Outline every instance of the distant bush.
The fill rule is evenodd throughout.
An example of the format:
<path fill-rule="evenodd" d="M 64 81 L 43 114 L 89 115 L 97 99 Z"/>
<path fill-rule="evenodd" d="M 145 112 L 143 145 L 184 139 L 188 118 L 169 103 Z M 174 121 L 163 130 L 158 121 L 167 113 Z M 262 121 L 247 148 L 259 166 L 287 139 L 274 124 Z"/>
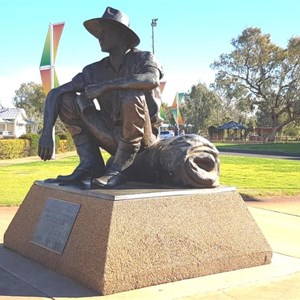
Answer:
<path fill-rule="evenodd" d="M 68 138 L 68 134 L 64 132 L 60 133 L 57 133 L 58 137 L 59 135 L 60 140 L 67 140 Z"/>
<path fill-rule="evenodd" d="M 38 156 L 38 146 L 40 135 L 38 134 L 24 134 L 18 139 L 0 139 L 0 159 L 5 159 L 18 158 L 30 156 Z M 73 151 L 75 148 L 71 135 L 67 133 L 57 134 L 55 137 L 55 143 L 56 153 L 64 153 L 69 151 Z"/>
<path fill-rule="evenodd" d="M 73 140 L 70 134 L 70 133 L 66 132 L 68 133 L 58 133 L 57 135 L 59 136 L 60 140 L 59 144 L 59 148 L 57 148 L 58 153 L 62 153 L 75 150 L 75 146 L 73 142 Z"/>
<path fill-rule="evenodd" d="M 34 156 L 38 155 L 38 144 L 40 135 L 36 134 L 24 134 L 18 139 L 23 139 L 28 140 L 30 145 L 29 150 L 28 156 Z"/>
<path fill-rule="evenodd" d="M 30 141 L 25 139 L 2 139 L 4 140 L 0 140 L 0 159 L 7 159 L 18 158 L 26 156 L 28 156 L 29 151 L 30 147 Z"/>

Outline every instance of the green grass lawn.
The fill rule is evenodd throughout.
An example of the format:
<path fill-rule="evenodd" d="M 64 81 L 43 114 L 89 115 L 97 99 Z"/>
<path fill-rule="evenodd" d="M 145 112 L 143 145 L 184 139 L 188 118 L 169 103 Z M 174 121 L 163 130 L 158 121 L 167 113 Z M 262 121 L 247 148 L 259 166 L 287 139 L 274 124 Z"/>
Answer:
<path fill-rule="evenodd" d="M 275 159 L 239 156 L 221 155 L 221 170 L 220 181 L 222 185 L 226 185 L 235 186 L 242 195 L 253 197 L 257 196 L 280 195 L 300 195 L 300 160 Z"/>
<path fill-rule="evenodd" d="M 256 196 L 277 195 L 300 195 L 300 160 L 275 159 L 237 156 L 221 155 L 221 172 L 220 181 L 222 185 L 235 186 L 242 195 Z M 78 164 L 78 157 L 75 155 L 70 157 L 62 158 L 45 162 L 41 161 L 18 164 L 13 164 L 0 167 L 0 206 L 13 206 L 21 204 L 34 181 L 49 178 L 54 178 L 60 174 L 70 174 Z M 108 158 L 107 154 L 104 158 Z"/>
<path fill-rule="evenodd" d="M 299 156 L 300 158 L 300 143 L 298 142 L 280 143 L 259 143 L 255 144 L 243 143 L 221 143 L 217 142 L 219 143 L 215 143 L 215 145 L 219 151 L 247 151 L 260 153 L 271 154 L 284 155 Z"/>
<path fill-rule="evenodd" d="M 14 164 L 0 167 L 0 188 L 1 192 L 0 201 L 0 206 L 10 206 L 19 205 L 22 201 L 26 195 L 34 181 L 49 178 L 55 178 L 59 174 L 68 174 L 72 172 L 78 161 L 78 159 L 75 155 L 74 157 L 68 157 L 63 159 L 44 162 L 43 161 L 18 164 Z"/>
<path fill-rule="evenodd" d="M 21 163 L 15 163 L 10 165 L 0 166 L 0 206 L 11 206 L 20 205 L 35 180 L 41 180 L 49 178 L 55 178 L 59 175 L 67 175 L 71 173 L 78 164 L 79 160 L 77 155 L 75 154 L 72 156 L 51 160 L 46 162 L 40 161 Z M 106 160 L 109 156 L 106 152 L 104 157 Z"/>

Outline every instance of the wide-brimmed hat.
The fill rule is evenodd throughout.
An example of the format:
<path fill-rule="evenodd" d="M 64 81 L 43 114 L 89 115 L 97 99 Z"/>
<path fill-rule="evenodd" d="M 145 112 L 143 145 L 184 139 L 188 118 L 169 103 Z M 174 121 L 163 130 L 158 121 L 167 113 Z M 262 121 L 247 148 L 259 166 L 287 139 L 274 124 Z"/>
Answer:
<path fill-rule="evenodd" d="M 98 38 L 99 30 L 104 23 L 109 23 L 114 24 L 120 28 L 124 30 L 128 37 L 129 46 L 131 47 L 135 47 L 140 43 L 140 39 L 139 38 L 135 32 L 129 28 L 129 24 L 130 25 L 128 16 L 122 12 L 116 9 L 109 7 L 107 7 L 102 17 L 100 18 L 96 18 L 88 20 L 83 23 L 86 29 L 93 35 L 97 38 Z"/>

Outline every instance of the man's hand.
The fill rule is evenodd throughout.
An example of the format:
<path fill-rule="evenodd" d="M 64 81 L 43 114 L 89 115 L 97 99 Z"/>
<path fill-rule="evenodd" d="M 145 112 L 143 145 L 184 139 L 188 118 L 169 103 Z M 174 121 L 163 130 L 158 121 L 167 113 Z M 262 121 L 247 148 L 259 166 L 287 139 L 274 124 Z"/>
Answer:
<path fill-rule="evenodd" d="M 93 99 L 99 97 L 105 93 L 108 89 L 108 86 L 106 82 L 102 82 L 102 83 L 92 85 L 88 85 L 85 89 L 86 97 L 87 95 L 88 99 Z"/>
<path fill-rule="evenodd" d="M 41 136 L 39 140 L 38 150 L 38 154 L 41 159 L 45 161 L 51 159 L 53 154 L 54 140 L 53 142 L 52 131 L 50 134 L 43 131 Z"/>

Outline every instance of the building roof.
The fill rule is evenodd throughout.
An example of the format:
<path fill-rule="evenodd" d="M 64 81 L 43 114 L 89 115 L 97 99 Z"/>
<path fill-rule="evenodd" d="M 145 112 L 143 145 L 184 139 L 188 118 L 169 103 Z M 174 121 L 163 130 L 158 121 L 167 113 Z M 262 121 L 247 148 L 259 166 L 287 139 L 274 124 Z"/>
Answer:
<path fill-rule="evenodd" d="M 0 124 L 10 123 L 14 123 L 17 118 L 21 115 L 22 119 L 19 119 L 18 124 L 21 125 L 21 124 L 26 125 L 34 125 L 35 123 L 36 122 L 27 119 L 26 113 L 24 109 L 22 108 L 0 108 Z"/>
<path fill-rule="evenodd" d="M 12 120 L 16 119 L 19 115 L 20 114 L 22 114 L 24 119 L 27 119 L 25 111 L 23 108 L 3 108 L 5 109 L 0 109 L 0 118 L 5 119 Z"/>
<path fill-rule="evenodd" d="M 3 119 L 3 118 L 0 117 L 0 124 L 7 123 L 8 123 L 8 121 Z"/>
<path fill-rule="evenodd" d="M 246 129 L 246 127 L 241 124 L 239 124 L 233 121 L 226 123 L 218 127 L 217 130 L 232 129 Z"/>

